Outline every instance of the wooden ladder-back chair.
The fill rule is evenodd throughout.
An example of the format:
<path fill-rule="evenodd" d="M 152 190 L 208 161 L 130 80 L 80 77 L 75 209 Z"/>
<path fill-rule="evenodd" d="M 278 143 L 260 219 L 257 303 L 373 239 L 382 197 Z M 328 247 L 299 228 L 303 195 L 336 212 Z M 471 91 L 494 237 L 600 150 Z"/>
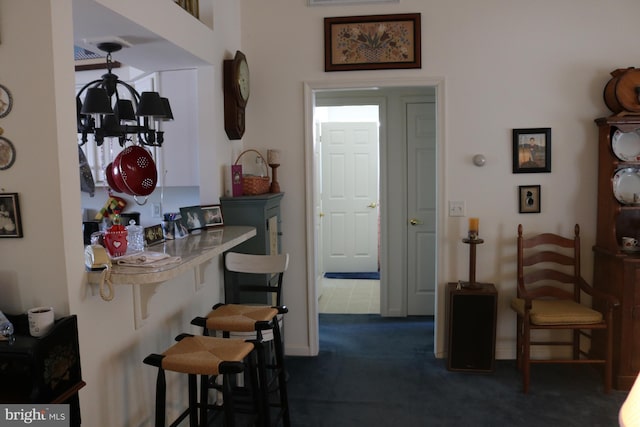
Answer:
<path fill-rule="evenodd" d="M 517 366 L 522 374 L 524 394 L 529 391 L 530 377 L 530 365 L 534 363 L 558 363 L 599 364 L 603 366 L 604 392 L 609 393 L 612 385 L 612 311 L 619 303 L 614 297 L 601 292 L 593 288 L 580 276 L 580 247 L 579 226 L 575 224 L 575 234 L 573 239 L 550 233 L 546 233 L 524 238 L 521 223 L 518 227 L 517 248 L 517 297 L 512 300 L 511 307 L 517 314 Z M 531 346 L 567 346 L 572 348 L 572 358 L 553 357 L 546 359 L 531 359 Z M 590 339 L 594 330 L 600 330 L 606 337 L 604 354 L 597 354 L 580 346 L 582 336 Z M 551 338 L 545 341 L 536 341 L 536 337 L 531 336 L 531 330 L 572 330 L 571 336 L 561 340 L 552 336 L 557 332 L 549 332 Z M 599 311 L 580 302 L 583 293 L 591 296 L 594 303 L 599 300 L 594 306 L 603 308 Z"/>

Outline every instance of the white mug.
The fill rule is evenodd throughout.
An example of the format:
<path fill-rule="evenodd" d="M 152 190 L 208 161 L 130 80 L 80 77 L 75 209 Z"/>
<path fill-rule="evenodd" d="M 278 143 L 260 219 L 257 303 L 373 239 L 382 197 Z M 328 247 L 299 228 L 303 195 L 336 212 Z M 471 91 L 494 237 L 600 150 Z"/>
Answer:
<path fill-rule="evenodd" d="M 34 337 L 39 337 L 45 335 L 50 330 L 54 323 L 54 312 L 52 307 L 37 307 L 27 310 L 30 335 Z"/>
<path fill-rule="evenodd" d="M 638 244 L 638 240 L 634 238 L 630 237 L 622 237 L 623 247 L 628 248 L 633 248 L 637 246 Z"/>

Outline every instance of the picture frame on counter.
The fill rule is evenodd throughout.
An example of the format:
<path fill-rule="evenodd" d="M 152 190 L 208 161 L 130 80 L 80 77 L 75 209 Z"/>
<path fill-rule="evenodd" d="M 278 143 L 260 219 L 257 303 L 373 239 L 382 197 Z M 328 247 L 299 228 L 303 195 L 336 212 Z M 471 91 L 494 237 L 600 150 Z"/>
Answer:
<path fill-rule="evenodd" d="M 404 69 L 421 68 L 421 13 L 416 13 L 362 16 L 329 17 L 324 19 L 325 71 L 373 70 L 388 69 Z"/>
<path fill-rule="evenodd" d="M 201 206 L 202 211 L 204 219 L 204 223 L 206 227 L 214 227 L 223 226 L 224 224 L 222 212 L 220 204 L 216 204 L 210 205 Z"/>
<path fill-rule="evenodd" d="M 146 246 L 151 246 L 160 243 L 164 242 L 165 240 L 163 229 L 161 224 L 150 226 L 144 228 L 144 237 Z"/>
<path fill-rule="evenodd" d="M 0 238 L 23 238 L 23 233 L 21 219 L 18 193 L 0 193 Z"/>
<path fill-rule="evenodd" d="M 513 155 L 513 173 L 540 173 L 551 172 L 551 128 L 531 128 L 527 129 L 513 129 L 512 133 Z"/>
<path fill-rule="evenodd" d="M 189 207 L 181 207 L 180 212 L 182 219 L 183 224 L 189 232 L 200 229 L 205 228 L 205 223 L 203 213 L 201 206 L 191 206 Z"/>
<path fill-rule="evenodd" d="M 541 213 L 541 185 L 525 185 L 523 186 L 519 186 L 519 213 Z"/>

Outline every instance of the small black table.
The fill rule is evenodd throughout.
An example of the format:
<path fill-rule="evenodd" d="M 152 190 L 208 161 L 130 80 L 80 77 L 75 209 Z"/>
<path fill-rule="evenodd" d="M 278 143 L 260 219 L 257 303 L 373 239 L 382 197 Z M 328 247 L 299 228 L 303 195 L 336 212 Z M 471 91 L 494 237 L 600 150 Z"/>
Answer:
<path fill-rule="evenodd" d="M 465 287 L 463 282 L 447 283 L 446 300 L 446 337 L 448 354 L 447 359 L 447 368 L 452 371 L 464 371 L 489 372 L 494 371 L 497 310 L 497 290 L 493 284 L 476 282 L 473 287 Z"/>
<path fill-rule="evenodd" d="M 73 315 L 58 319 L 50 331 L 41 337 L 32 337 L 29 333 L 27 315 L 6 316 L 13 323 L 15 331 L 15 341 L 12 345 L 7 341 L 0 341 L 0 403 L 16 404 L 21 403 L 36 403 L 70 404 L 71 426 L 80 426 L 80 412 L 78 392 L 86 383 L 82 380 L 77 325 L 77 317 Z"/>

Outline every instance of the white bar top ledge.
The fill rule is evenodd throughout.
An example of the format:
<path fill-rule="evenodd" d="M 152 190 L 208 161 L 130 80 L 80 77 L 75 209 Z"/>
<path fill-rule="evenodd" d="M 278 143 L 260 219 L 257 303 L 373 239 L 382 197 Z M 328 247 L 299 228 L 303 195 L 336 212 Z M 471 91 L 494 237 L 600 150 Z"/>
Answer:
<path fill-rule="evenodd" d="M 198 267 L 216 257 L 251 238 L 256 235 L 256 228 L 249 226 L 223 226 L 204 229 L 193 232 L 184 238 L 166 241 L 146 248 L 145 251 L 163 253 L 173 257 L 180 257 L 180 262 L 154 267 L 120 265 L 115 261 L 108 277 L 112 284 L 125 284 L 134 285 L 157 284 L 170 280 L 188 270 Z M 102 271 L 90 271 L 88 275 L 88 283 L 93 284 L 100 284 Z"/>

